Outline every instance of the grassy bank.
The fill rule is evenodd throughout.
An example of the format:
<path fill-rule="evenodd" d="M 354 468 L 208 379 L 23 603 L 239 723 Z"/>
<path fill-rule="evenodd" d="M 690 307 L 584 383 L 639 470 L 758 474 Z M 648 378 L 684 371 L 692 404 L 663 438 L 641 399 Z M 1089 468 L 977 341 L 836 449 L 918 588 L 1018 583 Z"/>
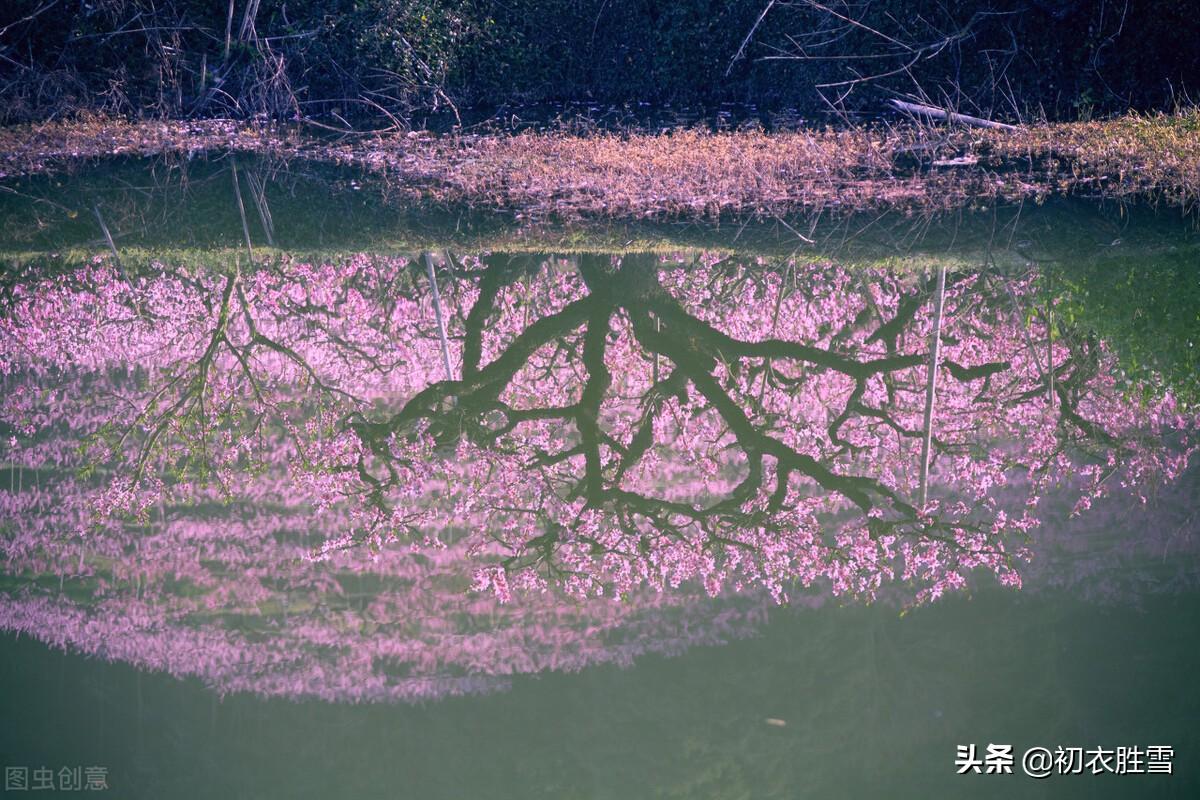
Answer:
<path fill-rule="evenodd" d="M 1171 115 L 1129 116 L 1108 121 L 1030 126 L 1011 131 L 916 126 L 809 131 L 768 134 L 752 130 L 721 133 L 681 130 L 658 134 L 549 132 L 480 136 L 393 135 L 331 139 L 308 136 L 301 130 L 250 126 L 229 121 L 131 123 L 101 119 L 0 129 L 0 175 L 13 176 L 64 168 L 80 160 L 117 155 L 152 156 L 228 150 L 355 166 L 387 179 L 396 191 L 415 200 L 507 210 L 526 218 L 695 219 L 727 215 L 762 218 L 819 211 L 932 210 L 1065 194 L 1119 198 L 1148 197 L 1191 208 L 1200 197 L 1200 109 L 1187 109 Z"/>

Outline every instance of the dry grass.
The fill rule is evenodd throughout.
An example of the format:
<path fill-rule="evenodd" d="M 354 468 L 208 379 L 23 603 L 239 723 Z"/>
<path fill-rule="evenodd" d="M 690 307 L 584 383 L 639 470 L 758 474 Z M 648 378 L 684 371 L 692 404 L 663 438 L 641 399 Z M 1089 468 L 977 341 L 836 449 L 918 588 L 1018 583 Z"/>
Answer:
<path fill-rule="evenodd" d="M 0 127 L 0 178 L 55 169 L 79 160 L 118 156 L 153 156 L 166 153 L 185 153 L 218 150 L 230 150 L 242 152 L 285 152 L 297 149 L 299 140 L 294 134 L 285 134 L 270 128 L 249 126 L 245 123 L 228 120 L 131 122 L 103 117 L 86 117 L 74 121 L 6 127 Z"/>
<path fill-rule="evenodd" d="M 779 133 L 678 131 L 661 135 L 536 133 L 480 137 L 437 137 L 415 134 L 328 141 L 226 121 L 128 124 L 103 120 L 0 130 L 0 176 L 49 169 L 75 159 L 108 155 L 231 149 L 354 165 L 381 174 L 401 190 L 426 200 L 510 209 L 525 217 L 575 216 L 646 219 L 695 218 L 731 214 L 762 217 L 810 210 L 882 208 L 929 209 L 1063 192 L 1099 193 L 1108 196 L 1151 195 L 1190 205 L 1200 198 L 1200 111 L 1190 110 L 1171 115 L 1131 116 L 1110 121 L 1034 126 L 1014 132 L 914 127 Z"/>
<path fill-rule="evenodd" d="M 1061 191 L 1092 190 L 1108 196 L 1157 195 L 1190 207 L 1200 200 L 1200 108 L 1190 108 L 1173 114 L 1129 115 L 1114 120 L 1037 126 L 1012 134 L 988 136 L 1000 160 L 1028 159 L 1041 181 Z"/>
<path fill-rule="evenodd" d="M 1009 180 L 982 170 L 923 173 L 897 167 L 897 156 L 915 143 L 917 131 L 852 130 L 766 134 L 759 132 L 714 133 L 683 131 L 657 135 L 599 133 L 582 137 L 556 133 L 534 133 L 452 140 L 379 140 L 324 148 L 322 156 L 341 163 L 363 166 L 439 200 L 515 209 L 525 216 L 578 216 L 649 219 L 713 217 L 723 214 L 769 216 L 801 210 L 955 206 L 973 197 L 1024 194 L 1028 189 L 1020 178 Z"/>

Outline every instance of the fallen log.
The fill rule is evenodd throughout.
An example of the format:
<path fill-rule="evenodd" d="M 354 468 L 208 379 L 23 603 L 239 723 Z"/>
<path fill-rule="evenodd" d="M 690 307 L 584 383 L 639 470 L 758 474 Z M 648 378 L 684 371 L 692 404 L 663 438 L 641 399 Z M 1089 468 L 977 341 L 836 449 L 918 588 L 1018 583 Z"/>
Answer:
<path fill-rule="evenodd" d="M 1020 129 L 1016 126 L 972 116 L 948 111 L 940 108 L 893 99 L 889 103 L 899 110 L 910 114 L 959 123 L 972 126 L 1013 131 Z"/>

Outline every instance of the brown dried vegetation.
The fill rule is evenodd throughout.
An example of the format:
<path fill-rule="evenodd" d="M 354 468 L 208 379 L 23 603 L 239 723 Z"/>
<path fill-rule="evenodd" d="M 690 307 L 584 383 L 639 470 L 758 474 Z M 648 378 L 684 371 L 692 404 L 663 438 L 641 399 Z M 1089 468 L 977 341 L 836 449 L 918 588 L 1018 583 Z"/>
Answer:
<path fill-rule="evenodd" d="M 676 131 L 662 135 L 597 133 L 582 136 L 559 132 L 437 137 L 413 133 L 329 141 L 304 136 L 294 129 L 252 128 L 232 121 L 129 123 L 102 120 L 0 129 L 0 177 L 52 169 L 75 160 L 107 156 L 230 150 L 347 164 L 378 174 L 415 199 L 509 209 L 524 217 L 587 217 L 657 219 L 713 217 L 726 214 L 761 217 L 819 210 L 930 209 L 1073 192 L 1115 197 L 1150 196 L 1189 206 L 1200 197 L 1200 111 L 1188 110 L 1173 115 L 1131 116 L 1110 121 L 1034 126 L 1012 132 L 924 127 L 872 128 L 777 133 Z"/>
<path fill-rule="evenodd" d="M 1189 108 L 1173 114 L 1129 115 L 1112 120 L 1033 126 L 1013 134 L 990 133 L 988 139 L 996 158 L 1011 163 L 1025 158 L 1043 182 L 1059 190 L 1093 192 L 1107 197 L 1151 194 L 1188 207 L 1200 200 L 1200 108 Z"/>

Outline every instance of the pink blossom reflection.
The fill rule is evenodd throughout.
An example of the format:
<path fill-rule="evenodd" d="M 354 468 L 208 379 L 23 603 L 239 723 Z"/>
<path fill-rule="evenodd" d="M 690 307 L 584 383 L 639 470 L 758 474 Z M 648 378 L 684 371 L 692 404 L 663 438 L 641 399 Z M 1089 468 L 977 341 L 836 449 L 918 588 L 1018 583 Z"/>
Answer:
<path fill-rule="evenodd" d="M 0 488 L 5 520 L 0 625 L 65 647 L 202 679 L 221 690 L 356 700 L 412 699 L 494 689 L 516 674 L 630 661 L 643 652 L 670 653 L 747 634 L 774 602 L 828 595 L 929 602 L 985 573 L 1019 587 L 1039 520 L 1065 503 L 1077 519 L 1112 493 L 1137 498 L 1173 482 L 1187 466 L 1197 419 L 1177 409 L 1169 391 L 1137 403 L 1111 351 L 1086 331 L 1039 321 L 1036 275 L 953 272 L 946 291 L 929 503 L 915 502 L 932 320 L 930 282 L 916 276 L 793 261 L 770 266 L 708 256 L 467 257 L 442 266 L 436 302 L 424 271 L 406 259 L 363 255 L 330 264 L 280 263 L 224 273 L 164 265 L 130 283 L 105 262 L 14 288 L 0 319 L 0 365 L 9 485 Z"/>

